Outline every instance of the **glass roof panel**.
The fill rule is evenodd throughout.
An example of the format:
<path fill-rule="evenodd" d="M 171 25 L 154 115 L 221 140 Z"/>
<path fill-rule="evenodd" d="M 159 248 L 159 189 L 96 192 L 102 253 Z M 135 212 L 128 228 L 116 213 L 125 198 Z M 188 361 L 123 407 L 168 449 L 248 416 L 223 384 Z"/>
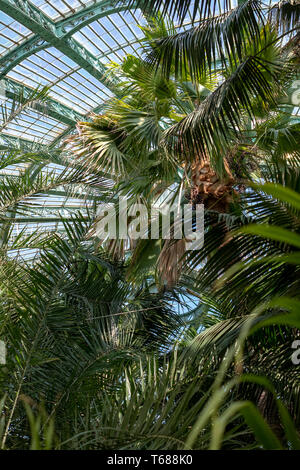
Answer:
<path fill-rule="evenodd" d="M 142 14 L 138 12 L 134 15 L 131 13 L 124 13 L 123 12 L 113 14 L 95 21 L 84 27 L 73 35 L 74 40 L 75 39 L 83 45 L 93 54 L 97 57 L 109 54 L 113 51 L 116 57 L 121 60 L 122 55 L 117 54 L 119 50 L 129 46 L 129 53 L 137 53 L 136 45 L 143 34 L 141 30 L 137 25 L 145 25 L 146 21 Z"/>
<path fill-rule="evenodd" d="M 73 13 L 78 9 L 96 2 L 93 0 L 50 0 L 52 1 L 44 0 L 31 0 L 31 3 L 37 7 L 50 18 L 53 20 L 57 20 L 65 17 Z"/>
<path fill-rule="evenodd" d="M 80 113 L 85 114 L 101 103 L 99 103 L 111 96 L 111 92 L 100 82 L 83 69 L 82 69 L 70 59 L 54 48 L 51 47 L 36 53 L 24 60 L 10 71 L 7 76 L 33 88 L 39 85 L 46 85 L 50 87 L 49 96 L 53 98 Z"/>
<path fill-rule="evenodd" d="M 0 11 L 0 54 L 3 55 L 9 51 L 10 49 L 15 47 L 22 43 L 25 40 L 33 34 L 28 28 L 14 20 L 4 13 L 5 12 Z"/>
<path fill-rule="evenodd" d="M 9 122 L 2 131 L 4 134 L 35 141 L 43 139 L 48 144 L 67 127 L 60 122 L 56 120 L 31 109 L 27 109 L 27 110 L 19 114 L 17 119 L 12 122 Z M 7 109 L 10 111 L 12 100 L 6 98 L 5 102 Z M 4 100 L 0 100 L 1 105 Z"/>

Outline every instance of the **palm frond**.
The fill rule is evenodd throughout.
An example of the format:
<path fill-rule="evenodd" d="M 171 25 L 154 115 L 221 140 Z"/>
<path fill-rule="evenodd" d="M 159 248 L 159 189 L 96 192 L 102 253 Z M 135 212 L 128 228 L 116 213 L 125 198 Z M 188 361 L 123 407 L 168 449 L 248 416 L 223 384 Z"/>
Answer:
<path fill-rule="evenodd" d="M 130 0 L 127 4 L 129 8 L 135 7 L 140 9 L 148 15 L 155 16 L 162 14 L 162 16 L 168 16 L 173 20 L 178 19 L 179 23 L 183 22 L 189 10 L 193 21 L 199 16 L 202 19 L 215 16 L 219 9 L 219 2 L 216 0 L 174 0 L 176 1 L 168 0 L 149 0 L 151 1 L 140 0 L 136 1 Z M 230 9 L 230 2 L 226 0 L 224 2 L 224 9 Z"/>
<path fill-rule="evenodd" d="M 223 82 L 218 88 L 207 97 L 195 111 L 191 113 L 179 123 L 171 127 L 165 132 L 163 140 L 168 149 L 179 154 L 185 159 L 193 159 L 197 157 L 204 159 L 209 155 L 217 169 L 222 172 L 224 150 L 231 145 L 233 137 L 240 128 L 240 119 L 242 112 L 246 112 L 250 118 L 253 117 L 252 102 L 254 97 L 260 98 L 267 103 L 274 100 L 274 74 L 268 70 L 268 66 L 257 57 L 253 56 L 245 60 L 228 79 Z M 264 72 L 268 72 L 270 81 L 266 79 Z"/>
<path fill-rule="evenodd" d="M 284 32 L 287 32 L 298 26 L 299 26 L 300 16 L 300 6 L 298 0 L 282 0 L 270 8 L 269 17 L 271 22 L 272 22 L 279 28 Z"/>
<path fill-rule="evenodd" d="M 40 111 L 47 108 L 45 103 L 48 93 L 48 87 L 38 87 L 29 92 L 26 87 L 21 87 L 12 101 L 8 103 L 1 103 L 2 124 L 0 124 L 0 133 L 13 121 L 17 121 L 19 115 L 23 112 L 28 112 L 28 108 L 38 108 Z"/>
<path fill-rule="evenodd" d="M 260 28 L 263 23 L 259 3 L 255 0 L 248 0 L 240 5 L 235 9 L 213 18 L 203 20 L 199 25 L 191 29 L 156 41 L 151 47 L 152 51 L 146 60 L 153 66 L 161 65 L 164 73 L 168 78 L 174 72 L 176 77 L 190 75 L 193 81 L 199 81 L 208 68 L 210 71 L 217 69 L 227 68 L 228 64 L 236 64 L 242 61 L 245 56 L 248 42 L 258 46 L 260 39 Z"/>

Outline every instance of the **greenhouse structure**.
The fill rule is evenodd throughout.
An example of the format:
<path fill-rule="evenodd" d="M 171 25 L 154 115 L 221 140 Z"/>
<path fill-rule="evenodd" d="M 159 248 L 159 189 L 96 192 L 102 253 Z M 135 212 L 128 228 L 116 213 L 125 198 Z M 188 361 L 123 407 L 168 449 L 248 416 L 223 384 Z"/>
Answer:
<path fill-rule="evenodd" d="M 0 450 L 170 451 L 170 461 L 160 463 L 176 464 L 179 451 L 232 450 L 300 450 L 300 0 L 6 0 L 0 2 Z"/>

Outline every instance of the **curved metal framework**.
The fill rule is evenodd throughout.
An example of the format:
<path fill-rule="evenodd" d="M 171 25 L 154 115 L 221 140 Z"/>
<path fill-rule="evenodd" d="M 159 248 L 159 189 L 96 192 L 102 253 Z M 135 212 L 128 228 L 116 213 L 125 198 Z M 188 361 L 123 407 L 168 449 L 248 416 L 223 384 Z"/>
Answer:
<path fill-rule="evenodd" d="M 43 141 L 48 145 L 54 145 L 73 128 L 78 120 L 87 119 L 91 111 L 100 111 L 103 102 L 116 91 L 117 78 L 110 73 L 108 79 L 106 63 L 112 60 L 120 61 L 125 53 L 139 54 L 141 32 L 140 25 L 146 24 L 146 18 L 132 7 L 131 11 L 124 13 L 126 6 L 126 0 L 116 6 L 116 2 L 108 0 L 0 0 L 0 80 L 3 98 L 11 101 L 23 85 L 28 92 L 40 84 L 49 86 L 48 115 L 41 117 L 36 108 L 31 116 L 20 116 L 19 126 L 10 125 L 5 129 L 3 138 L 14 138 Z M 183 28 L 189 27 L 192 16 L 188 14 Z"/>
<path fill-rule="evenodd" d="M 31 118 L 21 116 L 19 127 L 11 125 L 5 129 L 4 134 L 14 138 L 43 141 L 48 145 L 54 145 L 73 128 L 78 120 L 87 119 L 91 111 L 100 111 L 103 102 L 116 91 L 117 78 L 110 73 L 108 79 L 106 63 L 112 60 L 120 61 L 125 53 L 139 54 L 141 32 L 140 25 L 146 24 L 146 18 L 132 7 L 131 11 L 124 13 L 126 6 L 126 0 L 117 4 L 110 0 L 0 0 L 0 77 L 2 93 L 5 99 L 12 100 L 22 85 L 27 87 L 29 91 L 40 84 L 49 86 L 48 116 L 41 117 L 36 109 Z M 188 27 L 192 18 L 188 14 L 183 28 Z"/>
<path fill-rule="evenodd" d="M 109 59 L 120 60 L 123 53 L 134 51 L 131 44 L 139 42 L 139 32 L 136 25 L 141 23 L 141 18 L 130 13 L 130 22 L 119 14 L 125 10 L 125 3 L 116 7 L 110 0 L 91 1 L 63 0 L 50 1 L 38 0 L 0 0 L 0 49 L 2 53 L 0 59 L 0 76 L 2 93 L 5 99 L 14 99 L 23 85 L 28 92 L 39 84 L 46 85 L 50 88 L 50 97 L 47 101 L 48 117 L 57 122 L 50 130 L 46 124 L 44 135 L 40 129 L 33 131 L 40 123 L 33 124 L 29 119 L 27 129 L 25 123 L 18 133 L 14 126 L 8 126 L 2 137 L 2 141 L 19 137 L 21 141 L 46 139 L 47 144 L 54 144 L 74 127 L 78 120 L 87 119 L 87 115 L 95 109 L 101 110 L 101 105 L 115 90 L 117 79 L 107 77 L 107 68 L 105 64 Z M 18 41 L 11 41 L 15 33 L 18 37 Z M 12 43 L 12 47 L 5 47 L 8 42 Z M 115 40 L 115 29 L 119 40 Z M 44 115 L 41 121 L 47 121 Z M 91 53 L 92 48 L 97 53 Z M 101 19 L 107 20 L 102 24 Z M 142 23 L 146 23 L 144 17 Z"/>
<path fill-rule="evenodd" d="M 0 0 L 0 82 L 3 98 L 11 101 L 23 85 L 29 92 L 40 84 L 49 87 L 48 116 L 40 116 L 37 109 L 29 116 L 20 116 L 20 126 L 9 125 L 3 133 L 15 138 L 43 141 L 48 145 L 54 145 L 73 128 L 78 120 L 87 119 L 91 111 L 100 111 L 103 102 L 116 91 L 117 77 L 113 78 L 111 73 L 107 76 L 107 62 L 113 60 L 119 62 L 126 53 L 138 54 L 142 35 L 140 25 L 146 24 L 146 18 L 132 7 L 131 11 L 124 13 L 127 1 L 119 2 L 116 7 L 116 2 L 111 0 Z M 191 24 L 191 15 L 188 13 L 182 28 L 186 29 Z M 233 8 L 240 0 L 230 0 Z M 219 12 L 222 12 L 222 0 L 219 0 Z"/>

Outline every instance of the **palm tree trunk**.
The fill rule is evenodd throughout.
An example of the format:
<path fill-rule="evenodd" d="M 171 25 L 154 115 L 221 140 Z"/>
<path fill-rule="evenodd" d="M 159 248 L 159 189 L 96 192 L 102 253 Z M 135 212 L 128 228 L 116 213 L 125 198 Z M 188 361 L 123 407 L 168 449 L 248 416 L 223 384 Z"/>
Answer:
<path fill-rule="evenodd" d="M 192 186 L 190 196 L 191 204 L 204 204 L 205 208 L 222 213 L 228 213 L 230 205 L 233 199 L 234 189 L 233 190 L 234 179 L 228 167 L 226 167 L 226 174 L 222 177 L 218 176 L 215 170 L 214 171 L 209 162 L 204 160 L 198 160 L 191 165 L 191 174 Z"/>

